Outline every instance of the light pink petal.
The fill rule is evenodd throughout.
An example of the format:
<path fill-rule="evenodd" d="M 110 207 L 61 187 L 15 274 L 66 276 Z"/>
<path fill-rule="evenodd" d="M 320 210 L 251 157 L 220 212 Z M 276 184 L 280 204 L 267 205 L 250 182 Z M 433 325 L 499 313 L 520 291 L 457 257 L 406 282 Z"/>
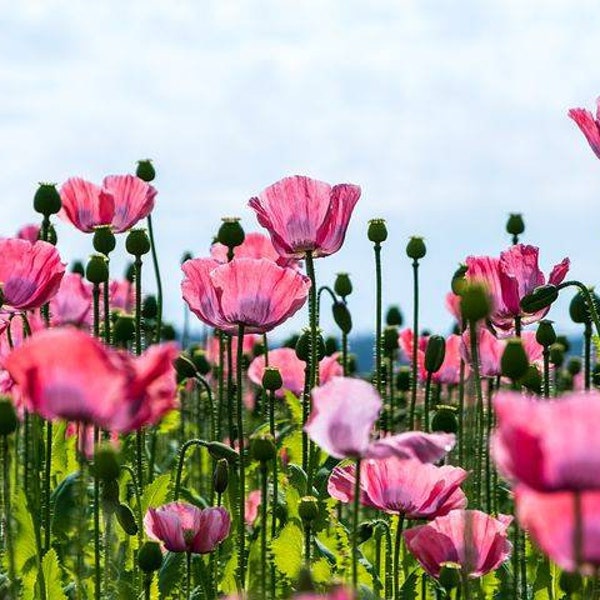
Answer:
<path fill-rule="evenodd" d="M 114 197 L 114 215 L 111 223 L 116 232 L 125 232 L 141 220 L 149 215 L 154 207 L 155 199 L 157 192 L 152 186 L 135 176 L 129 175 L 113 175 L 105 177 L 103 181 L 103 189 Z"/>
<path fill-rule="evenodd" d="M 364 456 L 371 458 L 385 458 L 391 456 L 396 456 L 402 458 L 415 458 L 423 462 L 436 462 L 445 456 L 455 446 L 455 435 L 448 433 L 426 433 L 418 431 L 414 431 L 381 438 L 370 443 Z"/>
<path fill-rule="evenodd" d="M 198 524 L 197 531 L 192 543 L 192 552 L 202 554 L 209 553 L 213 551 L 229 534 L 231 522 L 230 516 L 226 509 L 222 507 L 209 507 L 201 511 L 200 519 Z"/>
<path fill-rule="evenodd" d="M 548 283 L 554 285 L 559 285 L 565 278 L 569 270 L 570 266 L 570 262 L 569 258 L 564 258 L 559 264 L 555 265 L 550 273 Z"/>
<path fill-rule="evenodd" d="M 95 227 L 102 225 L 111 225 L 114 215 L 114 200 L 112 195 L 93 183 L 78 177 L 74 177 L 67 180 L 62 186 L 60 192 L 62 207 L 59 216 L 67 220 L 80 230 L 84 232 L 93 232 Z"/>

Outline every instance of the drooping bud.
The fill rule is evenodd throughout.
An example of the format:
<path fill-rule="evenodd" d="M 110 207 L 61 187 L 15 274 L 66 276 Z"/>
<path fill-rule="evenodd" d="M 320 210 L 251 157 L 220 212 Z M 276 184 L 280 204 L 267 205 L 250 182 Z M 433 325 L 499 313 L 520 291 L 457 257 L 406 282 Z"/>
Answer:
<path fill-rule="evenodd" d="M 410 238 L 410 239 L 406 247 L 406 253 L 408 257 L 414 260 L 419 260 L 426 256 L 426 246 L 422 237 L 414 236 Z"/>
<path fill-rule="evenodd" d="M 55 184 L 49 183 L 40 183 L 39 186 L 34 195 L 33 205 L 36 212 L 46 217 L 59 212 L 62 206 L 60 195 Z"/>
<path fill-rule="evenodd" d="M 107 256 L 116 248 L 116 238 L 110 225 L 106 225 L 104 226 L 99 226 L 94 229 L 93 242 L 93 246 L 95 251 Z"/>
<path fill-rule="evenodd" d="M 387 228 L 386 223 L 384 219 L 371 219 L 368 223 L 368 229 L 367 234 L 369 241 L 370 241 L 376 244 L 380 244 L 386 240 L 388 236 Z"/>
<path fill-rule="evenodd" d="M 386 324 L 390 326 L 394 326 L 401 327 L 404 321 L 402 313 L 399 307 L 395 305 L 391 305 L 386 314 Z"/>
<path fill-rule="evenodd" d="M 372 537 L 374 530 L 373 524 L 369 521 L 359 524 L 357 534 L 357 541 L 359 545 L 367 541 Z"/>
<path fill-rule="evenodd" d="M 138 526 L 132 511 L 128 506 L 124 504 L 120 504 L 117 509 L 115 514 L 118 522 L 122 528 L 128 535 L 132 536 L 137 534 L 138 530 Z"/>
<path fill-rule="evenodd" d="M 521 299 L 520 306 L 525 313 L 530 314 L 540 311 L 548 307 L 558 298 L 559 292 L 558 288 L 554 285 L 548 283 L 547 285 L 537 286 L 532 292 Z"/>
<path fill-rule="evenodd" d="M 552 321 L 545 319 L 539 322 L 538 327 L 536 333 L 536 341 L 541 345 L 545 347 L 549 347 L 556 342 L 557 338 L 553 325 Z"/>
<path fill-rule="evenodd" d="M 228 463 L 226 459 L 219 459 L 216 464 L 213 476 L 214 488 L 217 493 L 222 494 L 225 492 L 228 486 L 229 478 L 229 472 Z"/>
<path fill-rule="evenodd" d="M 109 272 L 106 257 L 99 254 L 91 255 L 87 264 L 85 274 L 87 280 L 93 284 L 100 284 L 106 282 L 109 277 Z"/>
<path fill-rule="evenodd" d="M 262 385 L 265 390 L 270 391 L 275 391 L 279 390 L 283 386 L 283 382 L 282 378 L 281 373 L 278 367 L 266 367 L 262 379 Z"/>
<path fill-rule="evenodd" d="M 353 290 L 353 287 L 349 275 L 346 273 L 338 273 L 335 280 L 334 285 L 334 292 L 343 299 L 351 294 Z"/>
<path fill-rule="evenodd" d="M 177 357 L 174 362 L 174 367 L 176 371 L 178 381 L 183 381 L 186 379 L 195 377 L 197 372 L 194 364 L 190 356 L 185 352 L 181 352 Z"/>
<path fill-rule="evenodd" d="M 197 349 L 192 352 L 191 358 L 195 366 L 197 371 L 202 375 L 208 374 L 211 370 L 211 365 L 208 359 L 205 351 L 201 349 Z"/>
<path fill-rule="evenodd" d="M 462 317 L 465 322 L 476 322 L 484 319 L 489 316 L 491 309 L 490 299 L 487 290 L 481 284 L 475 283 L 464 285 L 461 292 L 460 309 Z"/>
<path fill-rule="evenodd" d="M 344 302 L 335 302 L 332 306 L 332 312 L 334 320 L 336 324 L 345 335 L 349 334 L 352 329 L 352 318 L 347 306 Z"/>
<path fill-rule="evenodd" d="M 240 457 L 238 452 L 229 446 L 221 442 L 216 441 L 212 441 L 207 443 L 206 447 L 210 455 L 216 460 L 221 459 L 226 459 L 230 464 L 238 461 Z"/>
<path fill-rule="evenodd" d="M 446 342 L 444 337 L 439 335 L 433 335 L 428 338 L 425 354 L 424 363 L 425 368 L 428 373 L 436 373 L 441 367 L 445 358 Z"/>
<path fill-rule="evenodd" d="M 501 369 L 502 375 L 508 377 L 513 381 L 517 381 L 526 374 L 529 365 L 529 361 L 521 340 L 520 338 L 509 339 L 504 349 L 501 359 Z"/>
<path fill-rule="evenodd" d="M 150 159 L 146 159 L 137 161 L 136 176 L 146 182 L 150 182 L 154 180 L 156 175 L 155 170 Z"/>
<path fill-rule="evenodd" d="M 150 252 L 151 247 L 149 238 L 144 228 L 136 228 L 135 229 L 131 229 L 126 238 L 125 244 L 127 252 L 132 255 L 138 257 L 142 256 Z"/>

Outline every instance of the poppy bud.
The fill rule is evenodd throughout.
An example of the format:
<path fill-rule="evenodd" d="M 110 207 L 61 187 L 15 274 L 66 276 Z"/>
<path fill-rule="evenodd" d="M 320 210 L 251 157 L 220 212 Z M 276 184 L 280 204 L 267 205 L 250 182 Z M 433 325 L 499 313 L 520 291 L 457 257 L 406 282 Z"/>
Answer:
<path fill-rule="evenodd" d="M 110 226 L 99 226 L 94 229 L 93 242 L 93 246 L 95 251 L 107 256 L 116 248 L 116 238 Z"/>
<path fill-rule="evenodd" d="M 127 252 L 132 255 L 138 257 L 145 255 L 150 251 L 151 247 L 149 239 L 145 229 L 139 228 L 131 229 L 126 238 L 125 244 Z"/>
<path fill-rule="evenodd" d="M 298 512 L 301 519 L 306 522 L 311 522 L 315 520 L 319 515 L 319 511 L 318 500 L 313 496 L 305 496 L 300 499 L 298 508 Z"/>
<path fill-rule="evenodd" d="M 346 273 L 338 273 L 335 280 L 334 285 L 334 292 L 339 296 L 343 298 L 350 295 L 353 291 L 353 287 L 349 275 Z"/>
<path fill-rule="evenodd" d="M 226 246 L 231 249 L 240 245 L 244 242 L 245 234 L 238 218 L 223 218 L 217 236 L 218 242 Z"/>
<path fill-rule="evenodd" d="M 138 530 L 138 526 L 136 522 L 135 518 L 131 510 L 127 505 L 120 503 L 116 511 L 116 516 L 117 520 L 122 528 L 128 535 L 132 536 L 137 534 Z"/>
<path fill-rule="evenodd" d="M 582 371 L 582 366 L 581 359 L 577 357 L 571 357 L 567 363 L 567 371 L 573 376 L 577 375 Z"/>
<path fill-rule="evenodd" d="M 121 314 L 115 319 L 112 332 L 114 341 L 117 344 L 122 346 L 133 340 L 135 336 L 135 323 L 134 319 L 131 315 Z"/>
<path fill-rule="evenodd" d="M 143 572 L 148 574 L 157 571 L 161 568 L 163 561 L 163 555 L 159 543 L 151 541 L 147 541 L 140 547 L 137 558 L 139 567 Z"/>
<path fill-rule="evenodd" d="M 196 369 L 201 375 L 205 375 L 209 373 L 211 369 L 211 366 L 206 355 L 205 351 L 201 349 L 196 349 L 198 350 L 194 350 L 191 356 L 192 361 L 194 364 Z"/>
<path fill-rule="evenodd" d="M 185 352 L 181 352 L 175 360 L 174 363 L 174 367 L 176 371 L 178 381 L 182 381 L 189 378 L 195 378 L 197 371 L 193 362 L 190 356 Z"/>
<path fill-rule="evenodd" d="M 0 400 L 0 436 L 6 436 L 12 434 L 17 429 L 18 423 L 16 412 L 12 403 L 9 399 L 5 398 Z"/>
<path fill-rule="evenodd" d="M 376 244 L 379 244 L 383 242 L 387 239 L 388 235 L 385 219 L 371 219 L 368 223 L 368 229 L 367 234 L 369 241 L 370 241 Z"/>
<path fill-rule="evenodd" d="M 267 462 L 275 458 L 277 452 L 274 439 L 270 434 L 265 434 L 263 435 L 253 437 L 250 442 L 250 453 L 253 459 L 262 462 Z"/>
<path fill-rule="evenodd" d="M 461 579 L 460 576 L 460 565 L 447 564 L 442 566 L 438 580 L 441 586 L 448 592 L 453 589 L 459 587 Z"/>
<path fill-rule="evenodd" d="M 357 542 L 359 545 L 367 541 L 372 537 L 374 529 L 372 522 L 364 522 L 359 524 L 357 534 Z"/>
<path fill-rule="evenodd" d="M 424 363 L 425 368 L 428 373 L 435 373 L 440 369 L 444 361 L 446 345 L 445 338 L 439 335 L 433 335 L 428 338 L 425 354 Z"/>
<path fill-rule="evenodd" d="M 474 283 L 466 285 L 462 288 L 461 294 L 460 307 L 461 314 L 464 321 L 475 322 L 485 319 L 490 314 L 491 306 L 489 296 L 486 290 L 482 285 Z"/>
<path fill-rule="evenodd" d="M 156 319 L 158 312 L 158 306 L 156 297 L 153 295 L 149 295 L 144 298 L 142 308 L 142 314 L 143 318 L 151 320 Z"/>
<path fill-rule="evenodd" d="M 34 210 L 38 213 L 46 217 L 59 212 L 62 206 L 60 195 L 56 188 L 56 184 L 46 183 L 40 183 L 39 186 L 34 195 Z"/>
<path fill-rule="evenodd" d="M 561 590 L 570 595 L 571 594 L 579 592 L 583 586 L 583 579 L 580 573 L 575 572 L 571 572 L 563 571 L 559 578 L 559 586 Z"/>
<path fill-rule="evenodd" d="M 509 339 L 504 349 L 501 359 L 501 371 L 502 375 L 507 377 L 514 381 L 518 380 L 525 375 L 529 366 L 529 361 L 521 340 L 517 338 Z"/>
<path fill-rule="evenodd" d="M 412 236 L 409 241 L 406 247 L 406 253 L 408 257 L 414 260 L 418 260 L 423 258 L 426 254 L 426 248 L 423 237 Z"/>
<path fill-rule="evenodd" d="M 154 180 L 156 175 L 155 170 L 150 159 L 146 159 L 137 161 L 136 176 L 146 182 L 150 182 Z"/>
<path fill-rule="evenodd" d="M 529 365 L 527 370 L 520 380 L 520 384 L 528 390 L 536 394 L 541 394 L 542 384 L 542 377 L 540 372 L 535 365 Z"/>
<path fill-rule="evenodd" d="M 556 342 L 557 337 L 553 326 L 553 322 L 549 320 L 544 319 L 539 322 L 538 327 L 536 333 L 536 341 L 545 348 L 550 346 Z"/>
<path fill-rule="evenodd" d="M 335 336 L 329 336 L 324 340 L 325 346 L 325 355 L 330 356 L 339 350 L 338 341 Z"/>
<path fill-rule="evenodd" d="M 82 276 L 83 278 L 85 275 L 85 269 L 83 263 L 79 260 L 75 260 L 71 265 L 70 269 L 72 273 L 76 273 Z"/>
<path fill-rule="evenodd" d="M 211 441 L 213 442 L 208 442 L 206 446 L 209 453 L 215 460 L 222 459 L 226 459 L 229 463 L 236 462 L 240 457 L 238 452 L 229 446 L 223 443 L 216 441 Z"/>
<path fill-rule="evenodd" d="M 108 444 L 102 444 L 97 446 L 94 454 L 93 473 L 96 478 L 106 481 L 118 479 L 120 474 L 120 463 L 119 458 L 113 447 Z"/>
<path fill-rule="evenodd" d="M 455 295 L 461 295 L 464 289 L 467 284 L 466 275 L 468 268 L 465 264 L 461 264 L 454 273 L 452 277 L 451 283 L 451 287 L 452 291 Z"/>
<path fill-rule="evenodd" d="M 523 233 L 525 229 L 524 221 L 521 214 L 517 213 L 511 213 L 507 221 L 506 226 L 506 230 L 510 235 L 517 236 Z"/>
<path fill-rule="evenodd" d="M 550 306 L 558 297 L 559 292 L 557 286 L 550 284 L 538 286 L 532 292 L 521 299 L 520 306 L 523 311 L 529 314 L 537 312 Z"/>
<path fill-rule="evenodd" d="M 571 345 L 567 336 L 563 335 L 558 335 L 557 338 L 557 343 L 561 345 L 562 345 L 564 352 L 567 353 L 570 351 Z"/>
<path fill-rule="evenodd" d="M 228 467 L 228 463 L 226 459 L 219 459 L 216 464 L 213 476 L 214 488 L 217 493 L 222 494 L 225 492 L 228 486 L 229 477 L 228 475 L 229 471 Z"/>
<path fill-rule="evenodd" d="M 448 433 L 457 433 L 458 429 L 458 423 L 455 408 L 450 406 L 438 406 L 435 414 L 432 420 L 432 431 L 440 431 Z"/>
<path fill-rule="evenodd" d="M 109 276 L 109 271 L 105 256 L 97 254 L 91 256 L 87 264 L 85 274 L 87 280 L 93 284 L 98 284 L 106 282 Z"/>
<path fill-rule="evenodd" d="M 271 391 L 275 391 L 279 390 L 283 386 L 283 382 L 282 378 L 281 373 L 278 367 L 266 367 L 262 379 L 262 385 L 265 390 Z"/>
<path fill-rule="evenodd" d="M 311 334 L 309 330 L 304 330 L 296 343 L 296 355 L 298 359 L 304 362 L 309 362 L 311 357 L 310 344 L 311 346 Z M 319 332 L 317 335 L 317 360 L 320 362 L 325 355 L 325 350 L 326 352 L 324 341 L 322 336 Z"/>
<path fill-rule="evenodd" d="M 394 305 L 395 306 L 390 306 L 386 314 L 386 325 L 393 326 L 401 327 L 403 323 L 403 316 L 399 307 Z"/>
<path fill-rule="evenodd" d="M 352 318 L 347 306 L 344 302 L 335 302 L 332 306 L 332 311 L 334 320 L 336 324 L 345 335 L 349 334 L 352 328 Z"/>
<path fill-rule="evenodd" d="M 552 364 L 556 367 L 560 367 L 564 362 L 565 354 L 565 350 L 563 345 L 559 343 L 554 343 L 550 348 L 550 354 L 549 359 L 551 364 Z"/>
<path fill-rule="evenodd" d="M 397 327 L 393 326 L 386 326 L 383 331 L 381 343 L 384 351 L 386 354 L 392 353 L 399 348 L 398 335 L 398 331 Z"/>
<path fill-rule="evenodd" d="M 396 378 L 396 387 L 398 391 L 405 392 L 409 391 L 410 389 L 411 371 L 409 367 L 405 366 L 401 366 L 398 371 Z"/>

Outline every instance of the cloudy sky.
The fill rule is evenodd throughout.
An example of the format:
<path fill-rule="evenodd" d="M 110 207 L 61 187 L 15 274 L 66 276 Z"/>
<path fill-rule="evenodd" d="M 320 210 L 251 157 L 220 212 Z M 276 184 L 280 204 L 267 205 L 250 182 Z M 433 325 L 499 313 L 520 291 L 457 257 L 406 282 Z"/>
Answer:
<path fill-rule="evenodd" d="M 460 0 L 293 0 L 174 0 L 170 2 L 107 0 L 100 2 L 22 0 L 18 3 L 0 1 L 0 154 L 2 232 L 7 236 L 34 217 L 30 203 L 38 181 L 61 182 L 73 174 L 99 181 L 105 174 L 130 171 L 138 158 L 153 157 L 157 169 L 159 196 L 155 219 L 170 318 L 179 319 L 181 312 L 179 258 L 186 249 L 203 256 L 222 216 L 241 216 L 247 231 L 259 228 L 246 200 L 286 174 L 305 174 L 334 183 L 349 182 L 361 184 L 364 193 L 352 220 L 346 245 L 338 255 L 318 261 L 319 282 L 330 284 L 336 271 L 350 271 L 357 291 L 351 299 L 357 331 L 372 327 L 374 274 L 372 250 L 366 239 L 366 223 L 373 216 L 386 218 L 391 237 L 384 247 L 385 303 L 399 303 L 408 315 L 411 310 L 411 268 L 403 250 L 410 235 L 424 235 L 429 249 L 422 268 L 423 323 L 439 332 L 451 325 L 442 303 L 452 271 L 467 254 L 497 254 L 510 242 L 503 229 L 509 212 L 523 212 L 528 226 L 524 240 L 541 247 L 541 265 L 547 269 L 567 254 L 572 259 L 572 275 L 591 283 L 599 281 L 600 165 L 565 112 L 572 106 L 592 107 L 600 91 L 600 12 L 594 0 Z M 89 255 L 91 239 L 63 225 L 59 229 L 61 252 L 66 260 Z M 566 329 L 567 296 L 551 315 Z"/>

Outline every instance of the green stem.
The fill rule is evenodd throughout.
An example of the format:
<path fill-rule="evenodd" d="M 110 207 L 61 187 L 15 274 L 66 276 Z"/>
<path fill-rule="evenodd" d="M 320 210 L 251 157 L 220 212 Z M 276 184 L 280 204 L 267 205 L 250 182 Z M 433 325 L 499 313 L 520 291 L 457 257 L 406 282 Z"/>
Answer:
<path fill-rule="evenodd" d="M 51 537 L 51 493 L 50 489 L 51 485 L 52 457 L 52 448 L 53 426 L 51 421 L 47 421 L 46 426 L 46 444 L 45 461 L 44 484 L 44 554 L 50 549 Z"/>
<path fill-rule="evenodd" d="M 238 562 L 239 582 L 241 589 L 245 589 L 245 562 L 246 558 L 245 547 L 245 476 L 244 453 L 243 402 L 243 374 L 242 370 L 243 362 L 243 347 L 244 325 L 239 323 L 238 330 L 237 359 L 236 370 L 236 388 L 237 428 L 240 460 L 239 463 L 239 512 L 238 535 Z"/>
<path fill-rule="evenodd" d="M 103 287 L 103 295 L 104 329 L 104 340 L 107 345 L 111 345 L 111 333 L 110 310 L 110 278 L 108 275 Z M 108 256 L 106 256 L 106 264 L 108 269 L 110 264 Z"/>
<path fill-rule="evenodd" d="M 186 600 L 191 600 L 191 552 L 187 552 L 186 555 Z"/>
<path fill-rule="evenodd" d="M 586 391 L 590 391 L 591 381 L 591 344 L 592 330 L 591 323 L 588 319 L 585 324 L 584 335 L 584 386 Z"/>
<path fill-rule="evenodd" d="M 417 259 L 414 259 L 412 264 L 413 270 L 413 338 L 411 363 L 411 396 L 409 416 L 409 426 L 412 431 L 415 427 L 415 413 L 416 407 L 418 380 L 418 363 L 417 365 L 419 335 L 418 331 L 419 303 L 419 293 L 418 270 L 419 264 Z"/>
<path fill-rule="evenodd" d="M 346 333 L 342 333 L 342 360 L 343 374 L 345 377 L 348 376 L 348 336 Z"/>
<path fill-rule="evenodd" d="M 136 498 L 136 509 L 138 520 L 139 525 L 138 530 L 138 547 L 141 547 L 143 543 L 143 527 L 140 525 L 143 523 L 143 519 L 141 497 L 141 493 L 139 485 L 139 481 L 137 480 L 135 472 L 129 465 L 123 465 L 119 468 L 124 471 L 127 471 L 130 476 L 133 486 L 134 490 L 134 494 Z"/>
<path fill-rule="evenodd" d="M 428 371 L 426 379 L 425 393 L 424 404 L 424 428 L 425 432 L 430 432 L 430 415 L 429 417 L 430 409 L 431 383 L 433 373 Z"/>
<path fill-rule="evenodd" d="M 2 442 L 2 460 L 3 482 L 4 508 L 5 545 L 8 558 L 9 589 L 8 592 L 10 597 L 11 590 L 14 588 L 15 580 L 15 565 L 13 545 L 12 541 L 11 504 L 11 495 L 10 476 L 9 461 L 10 457 L 9 452 L 8 435 L 1 436 Z"/>
<path fill-rule="evenodd" d="M 156 343 L 160 342 L 162 325 L 163 301 L 163 294 L 162 283 L 153 231 L 152 220 L 151 215 L 148 215 L 147 220 L 148 230 L 151 246 L 151 252 L 157 288 L 157 307 L 156 330 Z"/>
<path fill-rule="evenodd" d="M 544 372 L 543 381 L 543 392 L 544 398 L 548 399 L 550 396 L 550 351 L 549 346 L 543 346 L 543 374 Z"/>
<path fill-rule="evenodd" d="M 382 396 L 382 383 L 381 379 L 382 359 L 382 283 L 381 260 L 381 243 L 374 243 L 375 264 L 376 278 L 376 313 L 375 336 L 375 373 L 374 380 L 375 386 L 380 396 Z"/>
<path fill-rule="evenodd" d="M 361 467 L 361 459 L 357 457 L 356 461 L 355 474 L 354 493 L 353 504 L 354 502 L 353 519 L 353 532 L 352 536 L 353 542 L 352 569 L 352 586 L 355 591 L 358 586 L 358 556 L 359 552 L 358 543 L 358 526 L 360 511 L 360 489 Z"/>
<path fill-rule="evenodd" d="M 134 263 L 135 297 L 135 355 L 140 356 L 142 352 L 142 325 L 141 321 L 142 313 L 142 261 L 140 256 L 136 256 Z M 136 430 L 136 458 L 137 478 L 139 485 L 143 487 L 144 483 L 143 458 L 144 450 L 144 433 L 142 429 Z"/>
<path fill-rule="evenodd" d="M 96 600 L 100 600 L 101 596 L 101 573 L 100 540 L 100 504 L 99 481 L 98 477 L 94 477 L 94 501 L 93 505 L 94 531 L 94 568 L 95 596 Z M 98 443 L 100 435 L 99 427 L 94 427 L 94 447 Z"/>
<path fill-rule="evenodd" d="M 479 423 L 483 425 L 483 411 L 484 403 L 481 382 L 478 349 L 478 344 L 477 323 L 470 320 L 469 325 L 470 349 L 474 383 L 475 385 L 477 400 L 477 414 L 479 419 Z M 479 436 L 479 447 L 477 453 L 477 473 L 476 482 L 477 490 L 476 497 L 479 504 L 481 501 L 481 495 L 482 453 L 485 452 L 485 441 L 482 435 Z"/>
<path fill-rule="evenodd" d="M 573 516 L 574 520 L 573 537 L 573 555 L 576 567 L 578 569 L 582 566 L 583 562 L 584 535 L 583 524 L 583 517 L 582 494 L 579 490 L 573 491 Z"/>
<path fill-rule="evenodd" d="M 589 315 L 593 323 L 596 330 L 596 334 L 600 337 L 600 318 L 596 309 L 596 305 L 588 288 L 581 282 L 574 280 L 563 282 L 557 286 L 557 290 L 559 291 L 567 287 L 572 286 L 577 287 L 585 298 L 586 303 Z"/>
<path fill-rule="evenodd" d="M 215 440 L 220 441 L 222 437 L 221 434 L 221 425 L 224 407 L 225 389 L 224 373 L 225 361 L 225 350 L 224 335 L 222 331 L 217 331 L 216 334 L 218 339 L 219 349 L 218 376 L 218 385 L 217 392 L 218 396 L 217 403 L 218 403 L 216 424 L 216 435 Z"/>
<path fill-rule="evenodd" d="M 207 447 L 207 443 L 205 440 L 197 439 L 190 439 L 181 446 L 179 453 L 174 490 L 174 501 L 179 500 L 183 467 L 185 460 L 185 456 L 188 449 L 193 446 Z"/>
<path fill-rule="evenodd" d="M 401 550 L 402 534 L 404 522 L 404 514 L 399 514 L 398 519 L 395 539 L 394 560 L 393 579 L 394 587 L 394 600 L 400 600 L 400 566 Z"/>
<path fill-rule="evenodd" d="M 267 581 L 268 577 L 267 572 L 267 516 L 268 498 L 267 485 L 268 481 L 267 464 L 265 461 L 261 461 L 260 465 L 261 481 L 261 573 L 262 579 L 261 586 L 262 596 L 263 600 L 267 600 Z"/>

